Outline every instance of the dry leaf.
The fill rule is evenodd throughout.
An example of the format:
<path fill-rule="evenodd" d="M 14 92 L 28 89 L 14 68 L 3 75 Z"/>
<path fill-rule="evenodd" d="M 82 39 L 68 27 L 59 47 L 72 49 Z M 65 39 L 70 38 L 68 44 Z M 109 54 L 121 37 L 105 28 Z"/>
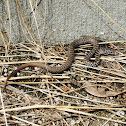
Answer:
<path fill-rule="evenodd" d="M 115 96 L 123 93 L 126 92 L 126 90 L 122 91 L 123 92 L 111 91 L 106 91 L 106 87 L 97 87 L 97 86 L 90 83 L 89 83 L 87 84 L 86 85 L 85 90 L 89 93 L 95 96 L 100 97 L 106 97 Z"/>
<path fill-rule="evenodd" d="M 55 113 L 50 116 L 54 119 L 60 119 L 61 117 L 62 116 L 55 114 L 57 113 Z"/>
<path fill-rule="evenodd" d="M 121 68 L 120 63 L 118 63 L 117 66 L 117 70 L 120 70 Z"/>
<path fill-rule="evenodd" d="M 63 91 L 66 92 L 72 90 L 70 89 L 65 86 L 63 86 Z"/>

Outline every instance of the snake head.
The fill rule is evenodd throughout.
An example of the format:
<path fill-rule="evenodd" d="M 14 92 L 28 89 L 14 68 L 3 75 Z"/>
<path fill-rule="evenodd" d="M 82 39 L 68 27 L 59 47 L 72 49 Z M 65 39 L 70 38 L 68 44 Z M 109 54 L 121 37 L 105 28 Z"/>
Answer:
<path fill-rule="evenodd" d="M 114 55 L 115 54 L 115 50 L 111 48 L 100 48 L 99 52 L 101 56 L 102 55 Z"/>

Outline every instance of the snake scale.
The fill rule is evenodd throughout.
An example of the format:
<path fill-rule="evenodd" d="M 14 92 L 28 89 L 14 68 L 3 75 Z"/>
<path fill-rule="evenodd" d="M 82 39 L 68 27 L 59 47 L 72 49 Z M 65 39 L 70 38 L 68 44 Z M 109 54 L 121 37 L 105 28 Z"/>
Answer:
<path fill-rule="evenodd" d="M 97 66 L 99 64 L 100 60 L 100 55 L 103 54 L 109 54 L 113 53 L 112 49 L 101 49 L 100 51 L 98 43 L 100 41 L 99 38 L 91 36 L 81 36 L 79 39 L 75 40 L 71 43 L 69 44 L 68 49 L 68 57 L 64 64 L 63 64 L 60 66 L 52 66 L 45 64 L 43 64 L 39 62 L 35 62 L 23 64 L 20 66 L 8 76 L 5 82 L 5 84 L 3 90 L 4 91 L 6 87 L 7 83 L 8 80 L 18 72 L 23 69 L 27 67 L 38 67 L 47 71 L 51 73 L 63 73 L 63 71 L 69 69 L 67 68 L 71 68 L 70 67 L 74 61 L 74 49 L 80 45 L 84 45 L 89 43 L 93 45 L 93 49 L 85 56 L 85 60 L 84 58 L 86 64 L 90 66 Z M 95 60 L 94 62 L 90 61 L 90 59 L 95 53 Z"/>

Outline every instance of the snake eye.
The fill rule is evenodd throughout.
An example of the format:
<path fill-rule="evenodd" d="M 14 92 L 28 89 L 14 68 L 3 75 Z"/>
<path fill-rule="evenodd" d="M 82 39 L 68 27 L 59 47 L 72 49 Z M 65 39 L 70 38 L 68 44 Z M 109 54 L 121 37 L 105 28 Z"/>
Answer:
<path fill-rule="evenodd" d="M 111 48 L 109 51 L 108 49 L 108 54 L 114 54 L 114 52 Z"/>

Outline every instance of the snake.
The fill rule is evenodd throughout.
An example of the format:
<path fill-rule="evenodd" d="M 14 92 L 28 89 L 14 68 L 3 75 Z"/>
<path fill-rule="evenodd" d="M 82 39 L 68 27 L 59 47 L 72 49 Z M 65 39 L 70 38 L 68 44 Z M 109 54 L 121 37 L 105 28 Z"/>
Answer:
<path fill-rule="evenodd" d="M 76 48 L 81 45 L 90 44 L 94 45 L 93 46 L 92 50 L 86 55 L 84 59 L 85 63 L 86 64 L 93 67 L 98 65 L 100 61 L 100 55 L 103 54 L 109 54 L 113 53 L 112 49 L 99 49 L 99 44 L 97 44 L 101 41 L 98 37 L 90 36 L 81 36 L 80 38 L 75 40 L 69 44 L 68 49 L 67 56 L 68 54 L 66 61 L 62 65 L 58 66 L 51 66 L 47 64 L 45 64 L 38 62 L 32 62 L 23 64 L 20 66 L 9 75 L 6 80 L 5 83 L 3 90 L 4 91 L 7 85 L 7 81 L 18 72 L 23 69 L 27 67 L 37 67 L 47 71 L 51 73 L 53 73 L 57 74 L 62 73 L 66 70 L 70 68 L 70 67 L 74 61 L 75 54 L 74 52 L 75 48 Z M 95 61 L 91 61 L 90 59 L 95 53 Z"/>

